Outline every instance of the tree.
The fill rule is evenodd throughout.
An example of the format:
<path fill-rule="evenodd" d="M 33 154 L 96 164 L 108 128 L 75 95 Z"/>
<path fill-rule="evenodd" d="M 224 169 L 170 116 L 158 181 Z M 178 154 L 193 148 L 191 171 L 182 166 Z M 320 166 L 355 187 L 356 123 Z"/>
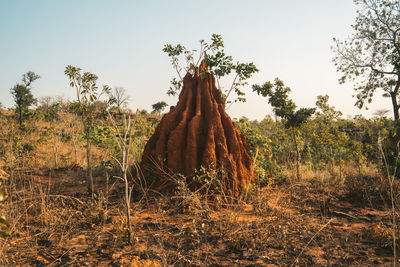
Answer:
<path fill-rule="evenodd" d="M 332 171 L 335 161 L 339 166 L 339 179 L 342 180 L 342 164 L 345 152 L 345 148 L 349 141 L 348 135 L 339 129 L 338 121 L 343 112 L 335 110 L 335 107 L 328 105 L 329 95 L 319 95 L 316 102 L 317 110 L 316 115 L 312 123 L 313 124 L 309 132 L 313 145 L 313 155 L 317 163 L 323 162 L 326 163 L 330 162 Z"/>
<path fill-rule="evenodd" d="M 354 31 L 349 40 L 341 41 L 334 39 L 335 45 L 333 49 L 335 53 L 334 62 L 337 68 L 343 75 L 340 79 L 340 83 L 350 82 L 354 84 L 354 89 L 357 93 L 356 107 L 362 108 L 366 102 L 370 103 L 374 94 L 378 90 L 383 91 L 383 96 L 391 98 L 396 130 L 396 134 L 394 140 L 396 147 L 400 139 L 399 99 L 400 77 L 400 4 L 398 0 L 353 0 L 359 7 L 355 23 L 352 27 Z"/>
<path fill-rule="evenodd" d="M 94 184 L 92 172 L 91 157 L 91 141 L 94 124 L 94 115 L 96 108 L 96 104 L 102 93 L 110 94 L 110 88 L 107 86 L 103 86 L 102 92 L 98 92 L 97 82 L 98 76 L 89 72 L 85 72 L 82 74 L 80 68 L 68 65 L 65 70 L 65 75 L 69 78 L 71 87 L 75 88 L 77 96 L 77 102 L 73 106 L 73 108 L 81 118 L 82 123 L 86 138 L 86 143 L 87 169 L 89 181 L 88 182 L 88 190 L 92 193 L 92 197 L 94 197 Z"/>
<path fill-rule="evenodd" d="M 183 85 L 183 75 L 182 71 L 187 72 L 193 72 L 196 66 L 198 66 L 202 60 L 204 60 L 210 71 L 216 78 L 217 84 L 224 97 L 225 103 L 230 104 L 237 102 L 246 102 L 245 94 L 242 90 L 242 87 L 248 84 L 247 81 L 254 73 L 259 72 L 253 62 L 247 63 L 234 62 L 232 57 L 225 54 L 223 41 L 221 36 L 217 34 L 212 34 L 210 44 L 200 39 L 200 50 L 196 54 L 197 50 L 189 50 L 184 46 L 180 44 L 174 46 L 170 44 L 164 45 L 163 52 L 167 53 L 171 60 L 173 66 L 179 77 L 171 79 L 171 86 L 167 92 L 168 95 L 175 95 L 179 93 Z M 233 72 L 233 80 L 229 88 L 225 90 L 223 90 L 220 84 L 220 79 L 231 74 Z M 236 99 L 232 101 L 228 99 L 232 92 L 236 93 Z M 185 62 L 183 67 L 180 63 L 181 57 L 183 56 Z M 195 56 L 197 59 L 195 62 Z"/>
<path fill-rule="evenodd" d="M 47 115 L 49 112 L 50 107 L 54 104 L 54 102 L 53 97 L 49 96 L 42 96 L 44 97 L 40 97 L 38 102 L 39 104 L 39 108 L 43 109 L 43 110 Z"/>
<path fill-rule="evenodd" d="M 386 115 L 391 111 L 387 109 L 379 109 L 377 110 L 372 114 L 375 116 L 381 119 L 385 117 L 386 117 Z"/>
<path fill-rule="evenodd" d="M 119 113 L 121 114 L 122 109 L 125 108 L 130 100 L 130 96 L 128 95 L 127 94 L 125 88 L 121 87 L 114 87 L 114 89 L 111 94 L 114 100 L 115 107 L 117 108 Z"/>
<path fill-rule="evenodd" d="M 16 106 L 16 111 L 18 114 L 20 128 L 22 128 L 23 119 L 23 115 L 26 110 L 32 105 L 36 103 L 37 101 L 33 96 L 31 92 L 32 87 L 31 86 L 32 82 L 33 82 L 41 77 L 40 76 L 31 71 L 29 71 L 25 74 L 23 74 L 22 83 L 16 84 L 12 89 L 11 87 L 10 91 L 13 96 Z"/>
<path fill-rule="evenodd" d="M 290 88 L 284 85 L 283 81 L 277 78 L 276 77 L 274 84 L 270 82 L 265 83 L 261 86 L 257 85 L 253 85 L 253 89 L 257 94 L 268 98 L 268 102 L 272 105 L 275 115 L 282 118 L 285 128 L 290 129 L 292 134 L 292 137 L 296 153 L 296 167 L 297 179 L 300 180 L 300 154 L 296 134 L 298 130 L 311 116 L 315 112 L 315 108 L 301 108 L 296 111 L 296 104 L 291 100 L 290 100 L 288 95 L 291 90 Z"/>
<path fill-rule="evenodd" d="M 160 113 L 169 105 L 165 102 L 163 101 L 159 101 L 161 102 L 158 102 L 152 105 L 153 112 L 156 113 Z"/>
<path fill-rule="evenodd" d="M 38 102 L 38 106 L 36 110 L 36 111 L 43 115 L 46 120 L 51 121 L 51 122 L 58 119 L 59 118 L 58 114 L 61 109 L 62 109 L 61 104 L 63 104 L 54 97 L 48 96 L 43 96 L 45 97 L 40 97 Z"/>

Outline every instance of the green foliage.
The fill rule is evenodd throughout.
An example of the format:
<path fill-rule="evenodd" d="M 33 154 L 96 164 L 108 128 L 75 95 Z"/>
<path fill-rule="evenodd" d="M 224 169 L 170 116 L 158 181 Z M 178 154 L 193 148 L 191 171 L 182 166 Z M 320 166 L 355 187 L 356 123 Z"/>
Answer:
<path fill-rule="evenodd" d="M 390 151 L 388 161 L 396 165 L 390 167 L 396 169 L 400 169 L 397 159 L 400 154 L 398 147 L 400 140 L 399 92 L 400 86 L 400 42 L 399 38 L 400 20 L 400 3 L 396 0 L 355 0 L 354 2 L 360 6 L 355 23 L 352 27 L 354 32 L 348 41 L 341 41 L 334 39 L 335 43 L 334 51 L 335 53 L 334 62 L 337 68 L 343 75 L 340 79 L 340 83 L 350 82 L 354 84 L 354 89 L 357 93 L 357 100 L 356 105 L 360 108 L 371 102 L 374 95 L 377 90 L 381 90 L 384 97 L 390 97 L 393 108 L 395 135 L 388 137 L 391 141 Z M 400 173 L 395 176 L 399 177 Z"/>
<path fill-rule="evenodd" d="M 236 102 L 246 102 L 245 95 L 242 88 L 249 83 L 246 82 L 252 75 L 259 71 L 253 63 L 248 63 L 234 62 L 232 56 L 226 55 L 224 48 L 224 44 L 221 36 L 217 34 L 212 34 L 210 43 L 200 40 L 200 50 L 189 50 L 184 46 L 180 44 L 174 46 L 170 44 L 164 45 L 163 51 L 171 58 L 171 62 L 179 77 L 171 79 L 171 86 L 167 92 L 168 95 L 176 95 L 182 89 L 183 81 L 182 71 L 193 73 L 195 67 L 199 65 L 202 59 L 208 67 L 210 72 L 214 74 L 217 80 L 218 86 L 221 91 L 223 91 L 225 102 L 229 104 Z M 228 89 L 224 90 L 220 87 L 220 78 L 228 76 L 228 75 L 233 74 L 233 81 L 231 85 Z M 227 100 L 233 91 L 236 95 L 236 97 L 233 101 Z M 181 65 L 182 58 L 183 56 L 184 66 Z M 197 57 L 197 61 L 195 63 L 195 57 Z"/>
<path fill-rule="evenodd" d="M 24 110 L 36 103 L 36 100 L 33 96 L 30 89 L 24 85 L 20 84 L 16 84 L 11 90 L 11 93 L 13 96 L 16 106 L 17 110 Z"/>
<path fill-rule="evenodd" d="M 299 146 L 297 138 L 296 133 L 301 126 L 306 123 L 315 111 L 315 108 L 301 108 L 296 111 L 296 106 L 294 102 L 290 99 L 288 95 L 291 90 L 286 86 L 284 84 L 280 79 L 276 78 L 274 84 L 270 82 L 265 83 L 261 86 L 257 85 L 253 85 L 253 90 L 258 94 L 268 98 L 268 102 L 272 105 L 275 115 L 281 117 L 284 125 L 287 129 L 291 129 L 292 133 L 292 138 L 294 146 L 296 153 L 296 157 L 297 179 L 300 180 L 300 172 L 299 168 L 300 164 L 300 155 Z"/>
<path fill-rule="evenodd" d="M 12 89 L 11 87 L 10 91 L 13 96 L 16 107 L 16 111 L 18 114 L 20 126 L 22 129 L 23 117 L 24 113 L 26 112 L 31 105 L 36 104 L 37 100 L 33 97 L 31 90 L 31 83 L 40 78 L 40 76 L 31 71 L 30 71 L 25 74 L 24 74 L 22 79 L 22 83 L 18 84 L 16 84 Z"/>
<path fill-rule="evenodd" d="M 169 105 L 165 102 L 163 101 L 159 101 L 161 102 L 158 102 L 152 105 L 153 112 L 156 113 L 160 113 Z"/>
<path fill-rule="evenodd" d="M 386 96 L 394 95 L 397 96 L 400 83 L 399 75 L 400 69 L 400 42 L 398 39 L 398 30 L 400 27 L 400 13 L 399 2 L 396 0 L 354 0 L 360 7 L 355 23 L 352 27 L 354 32 L 350 39 L 344 42 L 334 39 L 335 43 L 334 50 L 336 54 L 334 61 L 337 69 L 344 74 L 339 81 L 343 83 L 349 81 L 355 83 L 355 90 L 358 92 L 356 105 L 361 108 L 366 102 L 370 103 L 374 94 L 377 89 L 382 89 Z"/>
<path fill-rule="evenodd" d="M 346 133 L 342 131 L 340 131 L 338 121 L 342 113 L 328 104 L 329 96 L 327 95 L 319 95 L 316 102 L 317 110 L 314 120 L 305 129 L 309 142 L 308 147 L 313 165 L 319 169 L 323 168 L 328 164 L 341 164 L 346 155 L 345 147 L 349 139 Z"/>
<path fill-rule="evenodd" d="M 272 129 L 269 127 L 274 127 L 274 122 L 269 118 L 264 119 L 263 121 L 259 123 L 256 121 L 249 121 L 247 118 L 243 117 L 235 123 L 239 128 L 246 136 L 247 145 L 255 163 L 255 169 L 258 175 L 257 184 L 262 186 L 268 184 L 271 177 L 278 175 L 281 171 L 280 167 L 273 156 L 273 136 L 265 134 L 267 133 L 271 133 Z"/>
<path fill-rule="evenodd" d="M 395 135 L 386 137 L 391 140 L 390 151 L 388 161 L 396 165 L 390 168 L 400 169 L 397 159 L 400 154 L 398 147 L 400 140 L 400 116 L 399 111 L 400 107 L 399 103 L 400 75 L 400 42 L 399 38 L 400 20 L 400 3 L 396 0 L 354 0 L 355 3 L 360 6 L 354 25 L 352 25 L 354 32 L 349 39 L 345 41 L 341 41 L 334 39 L 335 45 L 333 49 L 335 53 L 334 62 L 338 71 L 343 74 L 339 81 L 342 83 L 349 82 L 353 83 L 357 99 L 356 104 L 360 109 L 367 103 L 371 103 L 374 95 L 377 90 L 381 90 L 384 97 L 390 97 L 392 105 L 395 124 Z M 399 172 L 396 177 L 400 176 Z"/>
<path fill-rule="evenodd" d="M 135 114 L 134 120 L 135 120 L 131 134 L 132 134 L 132 138 L 131 145 L 134 147 L 130 150 L 133 155 L 132 158 L 134 162 L 140 162 L 141 160 L 142 154 L 147 141 L 149 140 L 151 136 L 154 132 L 159 122 L 159 117 L 151 117 L 151 115 L 140 113 Z"/>
<path fill-rule="evenodd" d="M 77 99 L 79 105 L 76 107 L 78 112 L 84 115 L 90 114 L 94 108 L 94 104 L 98 99 L 100 95 L 98 91 L 97 82 L 98 76 L 89 72 L 81 73 L 81 69 L 70 65 L 65 68 L 65 74 L 70 80 L 70 86 L 76 89 Z M 105 92 L 109 92 L 111 89 L 104 85 L 103 90 Z"/>
<path fill-rule="evenodd" d="M 70 86 L 76 89 L 77 101 L 70 104 L 70 109 L 75 111 L 81 118 L 84 125 L 84 129 L 86 133 L 90 135 L 93 130 L 95 115 L 101 113 L 105 116 L 105 110 L 108 104 L 112 103 L 116 100 L 111 97 L 106 101 L 106 105 L 102 105 L 100 98 L 103 94 L 111 96 L 111 89 L 107 86 L 103 86 L 101 93 L 98 90 L 97 84 L 98 76 L 89 72 L 81 73 L 81 69 L 70 65 L 65 68 L 65 74 L 70 80 Z"/>
<path fill-rule="evenodd" d="M 66 67 L 64 74 L 69 78 L 71 87 L 75 88 L 77 97 L 77 102 L 70 106 L 81 118 L 84 131 L 86 138 L 86 154 L 88 166 L 87 168 L 89 179 L 88 185 L 90 184 L 89 190 L 94 198 L 94 185 L 92 173 L 91 158 L 91 141 L 92 141 L 96 116 L 99 116 L 105 119 L 105 112 L 109 104 L 115 103 L 115 98 L 112 97 L 110 88 L 105 85 L 100 93 L 98 91 L 97 82 L 98 76 L 89 72 L 81 73 L 81 69 L 70 65 Z M 100 101 L 101 94 L 105 94 L 109 96 L 109 98 L 105 103 Z"/>
<path fill-rule="evenodd" d="M 34 110 L 33 117 L 34 117 L 38 120 L 45 120 L 51 122 L 60 119 L 59 115 L 59 111 L 60 111 L 62 107 L 60 101 L 58 101 L 48 96 L 43 97 L 39 98 L 39 104 L 35 111 Z"/>
<path fill-rule="evenodd" d="M 290 88 L 284 85 L 283 81 L 277 78 L 276 77 L 274 84 L 270 82 L 265 83 L 261 86 L 257 85 L 253 85 L 253 91 L 262 96 L 268 97 L 268 101 L 272 106 L 275 114 L 283 119 L 285 127 L 290 128 L 298 128 L 308 120 L 315 111 L 315 108 L 301 108 L 296 111 L 296 105 L 289 97 Z"/>
<path fill-rule="evenodd" d="M 97 145 L 97 146 L 105 148 L 110 147 L 114 147 L 113 137 L 111 131 L 112 130 L 109 126 L 101 125 L 98 124 L 94 126 L 93 131 L 92 138 L 93 144 Z"/>

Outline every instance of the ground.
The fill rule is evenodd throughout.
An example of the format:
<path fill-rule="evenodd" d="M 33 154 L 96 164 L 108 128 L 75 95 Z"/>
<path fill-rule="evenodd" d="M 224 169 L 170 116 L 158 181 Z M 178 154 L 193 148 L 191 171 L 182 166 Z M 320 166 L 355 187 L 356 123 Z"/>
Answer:
<path fill-rule="evenodd" d="M 233 202 L 211 202 L 207 204 L 193 195 L 177 196 L 156 196 L 138 197 L 138 192 L 134 191 L 131 213 L 132 232 L 131 245 L 128 244 L 123 203 L 123 183 L 109 175 L 96 177 L 97 197 L 93 202 L 86 189 L 83 171 L 65 168 L 58 170 L 34 170 L 14 174 L 15 182 L 14 192 L 2 206 L 10 222 L 10 235 L 0 241 L 0 264 L 6 266 L 216 266 L 391 266 L 393 259 L 391 221 L 391 209 L 383 204 L 373 206 L 350 198 L 339 181 L 316 182 L 312 181 L 294 182 L 267 186 Z"/>

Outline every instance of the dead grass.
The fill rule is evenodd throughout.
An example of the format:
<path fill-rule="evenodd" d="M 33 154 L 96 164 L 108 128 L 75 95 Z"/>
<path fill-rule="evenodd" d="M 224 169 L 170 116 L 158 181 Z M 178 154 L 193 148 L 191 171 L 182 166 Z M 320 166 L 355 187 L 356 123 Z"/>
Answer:
<path fill-rule="evenodd" d="M 47 266 L 72 265 L 103 265 L 164 266 L 244 265 L 261 266 L 267 265 L 286 266 L 293 264 L 297 266 L 354 265 L 375 265 L 390 262 L 392 254 L 390 243 L 390 215 L 380 209 L 367 208 L 355 205 L 347 198 L 345 185 L 326 178 L 318 182 L 315 178 L 305 179 L 299 183 L 268 187 L 255 191 L 248 200 L 229 205 L 211 205 L 202 199 L 194 200 L 193 195 L 187 193 L 171 197 L 151 197 L 132 204 L 132 246 L 127 246 L 124 207 L 121 198 L 122 184 L 106 184 L 104 178 L 98 178 L 99 198 L 92 203 L 84 185 L 80 184 L 79 172 L 63 171 L 51 177 L 48 172 L 21 173 L 14 177 L 15 184 L 8 187 L 10 198 L 0 206 L 11 223 L 10 237 L 0 240 L 0 266 L 26 265 Z M 67 180 L 68 188 L 54 186 Z"/>
<path fill-rule="evenodd" d="M 35 150 L 19 158 L 10 154 L 0 163 L 11 175 L 3 187 L 10 197 L 0 204 L 0 209 L 6 216 L 10 224 L 10 236 L 0 240 L 0 266 L 9 266 L 189 266 L 369 266 L 390 264 L 393 254 L 388 182 L 377 173 L 375 166 L 359 167 L 349 163 L 343 166 L 341 180 L 338 167 L 315 171 L 307 166 L 302 166 L 302 181 L 296 181 L 295 170 L 285 170 L 279 181 L 262 188 L 252 187 L 248 193 L 235 200 L 229 199 L 221 191 L 194 192 L 183 183 L 175 193 L 170 195 L 149 194 L 142 196 L 147 189 L 140 181 L 136 183 L 131 209 L 132 245 L 127 243 L 125 208 L 122 198 L 124 185 L 100 168 L 95 172 L 97 197 L 94 201 L 88 194 L 84 170 L 71 170 L 74 160 L 72 142 L 62 142 L 58 151 L 60 159 L 58 168 L 54 168 L 54 146 L 50 143 L 40 141 L 39 131 L 33 131 L 25 135 L 23 142 L 35 144 Z M 93 156 L 95 166 L 109 159 L 108 151 L 94 147 Z M 85 149 L 81 146 L 78 151 L 79 165 L 85 166 Z M 400 183 L 395 182 L 396 205 L 399 206 Z"/>

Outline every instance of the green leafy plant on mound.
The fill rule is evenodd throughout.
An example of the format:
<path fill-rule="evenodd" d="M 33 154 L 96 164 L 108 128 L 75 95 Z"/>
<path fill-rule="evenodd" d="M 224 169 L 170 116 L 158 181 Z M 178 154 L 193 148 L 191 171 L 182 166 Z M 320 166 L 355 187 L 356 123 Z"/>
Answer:
<path fill-rule="evenodd" d="M 183 78 L 186 72 L 193 73 L 196 67 L 204 60 L 210 71 L 216 78 L 218 89 L 222 92 L 224 100 L 228 109 L 233 103 L 240 102 L 246 102 L 245 93 L 243 90 L 244 86 L 248 85 L 248 81 L 252 76 L 254 74 L 259 71 L 253 62 L 247 63 L 243 63 L 238 61 L 234 61 L 232 56 L 226 54 L 224 48 L 224 43 L 221 35 L 216 34 L 212 34 L 210 42 L 206 42 L 205 40 L 200 40 L 200 50 L 195 49 L 191 50 L 180 44 L 175 45 L 167 44 L 164 45 L 163 51 L 170 57 L 172 65 L 176 72 L 178 77 L 175 77 L 170 81 L 171 85 L 167 93 L 169 95 L 176 95 L 180 93 L 183 85 Z M 224 89 L 220 80 L 224 77 L 229 77 L 233 80 L 228 87 Z M 230 100 L 234 94 L 236 95 L 234 99 Z"/>

